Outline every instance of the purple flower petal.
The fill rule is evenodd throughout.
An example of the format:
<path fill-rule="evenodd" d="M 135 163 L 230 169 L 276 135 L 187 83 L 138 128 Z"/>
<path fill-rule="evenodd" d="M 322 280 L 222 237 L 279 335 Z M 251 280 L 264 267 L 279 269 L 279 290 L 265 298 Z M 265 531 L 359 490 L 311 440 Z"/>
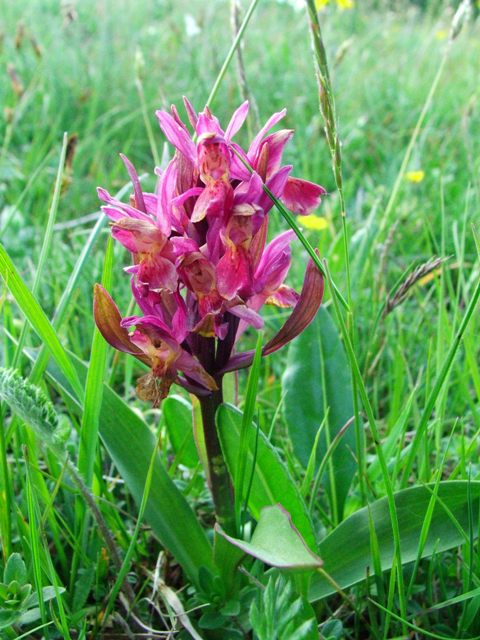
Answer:
<path fill-rule="evenodd" d="M 295 213 L 302 215 L 308 215 L 318 207 L 321 201 L 321 196 L 325 194 L 326 190 L 321 186 L 311 182 L 293 177 L 289 177 L 283 191 L 281 199 L 288 209 Z"/>
<path fill-rule="evenodd" d="M 189 100 L 184 96 L 183 95 L 183 100 L 189 121 L 191 125 L 194 130 L 196 129 L 197 122 L 198 120 L 198 116 L 195 110 Z"/>
<path fill-rule="evenodd" d="M 245 121 L 248 114 L 249 106 L 248 100 L 241 104 L 234 113 L 229 123 L 225 132 L 225 139 L 230 140 L 238 131 L 242 126 Z"/>
<path fill-rule="evenodd" d="M 286 114 L 287 110 L 284 109 L 281 111 L 273 114 L 268 120 L 264 126 L 255 137 L 251 144 L 247 154 L 250 161 L 253 161 L 257 155 L 260 144 L 267 132 L 281 120 Z"/>
<path fill-rule="evenodd" d="M 145 213 L 147 210 L 145 204 L 141 187 L 139 179 L 136 171 L 132 164 L 124 154 L 119 154 L 127 170 L 133 185 L 135 198 L 135 202 L 136 208 Z"/>
<path fill-rule="evenodd" d="M 322 301 L 324 290 L 324 280 L 321 273 L 311 260 L 309 260 L 304 281 L 300 295 L 296 305 L 291 314 L 277 334 L 263 347 L 263 355 L 268 355 L 276 351 L 292 340 L 302 332 L 310 323 L 314 318 Z"/>
<path fill-rule="evenodd" d="M 131 341 L 127 330 L 121 326 L 121 317 L 118 308 L 109 294 L 101 285 L 96 284 L 94 288 L 94 316 L 97 327 L 104 338 L 111 346 L 120 351 L 137 356 L 143 361 L 148 363 L 142 353 Z"/>
<path fill-rule="evenodd" d="M 170 143 L 176 148 L 188 159 L 193 163 L 196 161 L 196 150 L 193 142 L 185 129 L 179 125 L 169 113 L 158 110 L 156 114 L 163 132 Z"/>

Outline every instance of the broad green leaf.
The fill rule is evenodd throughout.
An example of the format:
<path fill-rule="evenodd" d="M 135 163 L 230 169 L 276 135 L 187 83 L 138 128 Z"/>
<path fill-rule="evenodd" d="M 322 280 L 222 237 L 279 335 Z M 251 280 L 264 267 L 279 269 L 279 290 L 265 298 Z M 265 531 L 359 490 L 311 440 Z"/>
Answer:
<path fill-rule="evenodd" d="M 237 568 L 244 555 L 242 550 L 231 545 L 220 532 L 217 528 L 214 533 L 214 559 L 217 566 L 222 577 L 227 595 L 233 593 L 238 586 L 240 575 Z"/>
<path fill-rule="evenodd" d="M 183 495 L 168 475 L 158 454 L 153 474 L 151 489 L 145 512 L 145 518 L 162 545 L 172 553 L 192 582 L 198 585 L 198 572 L 201 566 L 216 574 L 213 561 L 212 546 Z M 110 388 L 104 384 L 101 409 L 99 419 L 99 434 L 114 463 L 138 505 L 141 503 L 149 465 L 155 445 L 154 435 L 143 420 Z M 58 368 L 52 363 L 47 369 L 48 374 L 54 383 L 63 388 L 66 393 L 72 394 Z M 81 380 L 86 379 L 87 367 L 74 354 L 69 354 Z"/>
<path fill-rule="evenodd" d="M 287 367 L 282 379 L 282 385 L 285 393 L 284 412 L 295 454 L 303 465 L 307 467 L 317 433 L 328 411 L 326 422 L 319 439 L 316 459 L 319 464 L 328 449 L 328 444 L 353 415 L 351 375 L 344 350 L 336 328 L 327 310 L 321 307 L 312 323 L 290 344 L 287 361 Z M 332 503 L 335 495 L 339 519 L 352 480 L 356 470 L 354 455 L 355 447 L 355 437 L 352 425 L 343 435 L 332 456 L 332 465 L 335 473 L 330 477 L 326 477 L 325 481 Z M 332 491 L 331 480 L 333 476 L 335 486 Z"/>
<path fill-rule="evenodd" d="M 172 395 L 166 398 L 162 403 L 162 412 L 170 440 L 172 446 L 176 455 L 176 462 L 191 468 L 196 467 L 199 461 L 194 439 L 193 434 L 193 412 L 192 405 L 186 400 L 179 396 Z"/>
<path fill-rule="evenodd" d="M 228 536 L 225 532 L 219 531 L 230 543 L 250 555 L 269 565 L 282 569 L 295 570 L 303 570 L 316 569 L 322 565 L 322 560 L 310 550 L 298 531 L 293 525 L 290 515 L 280 504 L 262 508 L 259 520 L 250 542 Z"/>
<path fill-rule="evenodd" d="M 368 508 L 363 508 L 351 515 L 332 531 L 319 545 L 319 554 L 324 562 L 323 569 L 340 588 L 344 589 L 360 582 L 365 579 L 368 569 L 372 570 L 372 564 Z M 471 502 L 471 516 L 473 524 L 479 522 L 480 482 L 456 481 L 444 481 L 439 484 L 437 500 L 433 512 L 430 527 L 421 556 L 426 557 L 452 548 L 462 544 L 469 538 L 469 498 Z M 404 564 L 412 562 L 417 558 L 420 536 L 431 498 L 434 485 L 407 488 L 394 495 L 399 524 L 402 560 Z M 370 505 L 370 511 L 377 538 L 382 571 L 391 569 L 394 550 L 391 522 L 387 499 L 383 497 Z M 317 574 L 312 579 L 309 597 L 311 601 L 319 600 L 335 592 L 334 586 L 323 577 Z"/>
<path fill-rule="evenodd" d="M 255 519 L 259 519 L 262 508 L 280 503 L 290 514 L 294 524 L 311 549 L 315 549 L 316 543 L 311 521 L 299 490 L 274 448 L 263 434 L 259 431 L 255 466 L 248 503 L 248 507 Z M 236 478 L 239 443 L 242 425 L 242 413 L 233 406 L 224 404 L 219 409 L 217 413 L 217 423 L 221 444 L 231 476 Z M 246 454 L 246 477 L 249 478 L 253 465 L 255 454 L 256 429 L 252 426 Z"/>

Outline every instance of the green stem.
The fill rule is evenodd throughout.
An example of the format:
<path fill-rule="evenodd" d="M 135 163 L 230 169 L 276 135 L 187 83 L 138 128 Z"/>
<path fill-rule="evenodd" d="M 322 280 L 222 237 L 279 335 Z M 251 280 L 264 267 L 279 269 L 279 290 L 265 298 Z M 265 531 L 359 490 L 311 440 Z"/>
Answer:
<path fill-rule="evenodd" d="M 225 74 L 237 49 L 239 46 L 249 21 L 258 3 L 258 0 L 252 0 L 252 1 L 246 13 L 243 21 L 239 29 L 228 53 L 215 81 L 214 85 L 207 100 L 206 106 L 210 107 L 214 99 Z"/>
<path fill-rule="evenodd" d="M 221 379 L 217 381 L 220 390 L 199 398 L 201 410 L 205 442 L 208 460 L 210 487 L 215 508 L 217 521 L 226 533 L 230 535 L 236 535 L 234 503 L 232 483 L 226 465 L 217 431 L 215 418 L 217 409 L 223 403 L 222 383 Z"/>

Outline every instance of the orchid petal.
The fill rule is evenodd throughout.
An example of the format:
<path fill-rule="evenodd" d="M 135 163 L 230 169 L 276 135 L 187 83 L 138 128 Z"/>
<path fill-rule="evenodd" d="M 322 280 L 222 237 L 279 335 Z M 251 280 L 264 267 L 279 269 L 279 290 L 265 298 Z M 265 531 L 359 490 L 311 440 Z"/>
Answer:
<path fill-rule="evenodd" d="M 283 167 L 268 179 L 266 183 L 266 186 L 274 196 L 275 198 L 280 199 L 282 196 L 289 174 L 292 169 L 291 164 Z M 265 213 L 268 213 L 274 205 L 273 201 L 267 193 L 263 193 L 259 204 L 263 209 Z"/>
<path fill-rule="evenodd" d="M 219 137 L 223 142 L 224 138 L 224 133 L 217 118 L 213 116 L 209 109 L 205 108 L 205 110 L 199 113 L 195 130 L 197 135 L 199 139 L 200 138 L 205 135 L 209 135 L 213 134 Z"/>
<path fill-rule="evenodd" d="M 144 200 L 139 178 L 137 172 L 132 164 L 124 154 L 119 154 L 126 168 L 132 182 L 134 190 L 135 198 L 135 202 L 136 208 L 145 213 L 147 211 Z"/>
<path fill-rule="evenodd" d="M 176 106 L 173 103 L 170 108 L 172 117 L 173 117 L 177 124 L 184 129 L 187 133 L 188 135 L 188 130 L 186 126 L 181 119 L 178 113 Z"/>
<path fill-rule="evenodd" d="M 124 217 L 128 217 L 150 221 L 152 219 L 147 214 L 135 208 L 128 204 L 123 203 L 110 195 L 108 191 L 98 186 L 97 191 L 99 199 L 107 203 L 108 206 L 103 206 L 102 209 L 107 216 L 114 220 L 116 220 Z"/>
<path fill-rule="evenodd" d="M 189 121 L 194 130 L 196 129 L 197 122 L 198 120 L 198 116 L 193 106 L 189 100 L 184 96 L 183 95 L 183 100 Z"/>
<path fill-rule="evenodd" d="M 117 350 L 134 355 L 144 362 L 149 362 L 142 353 L 131 341 L 127 330 L 121 326 L 121 316 L 118 308 L 109 294 L 101 285 L 96 284 L 94 288 L 94 316 L 96 324 L 100 332 L 106 341 Z"/>
<path fill-rule="evenodd" d="M 196 158 L 196 150 L 193 142 L 185 129 L 179 125 L 169 113 L 160 110 L 155 112 L 161 128 L 168 141 L 176 148 L 187 158 L 192 162 L 195 162 Z"/>
<path fill-rule="evenodd" d="M 178 276 L 174 264 L 169 260 L 158 255 L 154 255 L 146 258 L 140 262 L 137 274 L 137 283 L 147 285 L 149 289 L 155 292 L 160 292 L 165 290 L 173 293 L 177 288 L 178 282 Z"/>
<path fill-rule="evenodd" d="M 212 391 L 219 389 L 213 377 L 207 373 L 207 372 L 197 359 L 186 351 L 182 349 L 180 354 L 175 363 L 176 367 L 194 381 L 199 383 L 206 388 Z"/>
<path fill-rule="evenodd" d="M 291 258 L 290 244 L 295 236 L 294 230 L 289 230 L 282 233 L 269 243 L 262 256 L 255 272 L 254 283 L 255 293 L 263 294 L 267 297 L 273 294 L 280 286 L 283 282 L 290 266 Z"/>
<path fill-rule="evenodd" d="M 167 238 L 152 222 L 124 217 L 112 225 L 112 236 L 122 244 L 132 253 L 145 253 L 159 251 L 163 249 L 167 242 Z"/>
<path fill-rule="evenodd" d="M 249 106 L 249 101 L 247 100 L 234 112 L 225 132 L 225 139 L 230 140 L 238 131 L 242 126 L 245 121 L 248 114 Z"/>
<path fill-rule="evenodd" d="M 263 194 L 263 181 L 256 171 L 249 175 L 248 180 L 243 181 L 234 189 L 234 203 L 235 205 L 243 203 L 257 203 Z"/>
<path fill-rule="evenodd" d="M 266 133 L 282 119 L 283 119 L 286 114 L 287 110 L 283 109 L 282 111 L 275 113 L 269 118 L 264 126 L 255 137 L 251 144 L 247 154 L 249 159 L 250 160 L 254 160 L 258 152 L 260 144 L 264 137 Z"/>
<path fill-rule="evenodd" d="M 250 308 L 246 305 L 236 305 L 229 308 L 229 312 L 242 320 L 247 323 L 251 325 L 256 329 L 260 329 L 264 326 L 264 322 L 262 317 L 254 310 Z"/>
<path fill-rule="evenodd" d="M 311 182 L 293 177 L 289 177 L 282 194 L 281 199 L 288 209 L 295 213 L 302 215 L 308 215 L 318 207 L 321 201 L 321 196 L 325 194 L 326 190 L 321 186 Z"/>
<path fill-rule="evenodd" d="M 291 314 L 279 331 L 264 347 L 262 351 L 263 355 L 268 355 L 276 351 L 292 340 L 302 332 L 310 323 L 314 318 L 321 304 L 324 291 L 324 280 L 321 273 L 311 260 L 309 260 L 302 289 L 296 305 Z"/>
<path fill-rule="evenodd" d="M 207 216 L 214 216 L 222 217 L 225 211 L 229 206 L 233 197 L 233 193 L 231 184 L 220 179 L 213 181 L 206 187 L 196 201 L 191 218 L 191 222 L 196 223 L 202 220 Z"/>
<path fill-rule="evenodd" d="M 227 248 L 224 254 L 218 263 L 216 268 L 217 280 L 217 287 L 218 291 L 222 297 L 228 300 L 232 300 L 240 289 L 248 283 L 250 274 L 250 267 L 248 258 L 242 247 L 238 247 L 234 244 L 230 244 Z"/>
<path fill-rule="evenodd" d="M 278 289 L 267 298 L 265 302 L 266 304 L 270 304 L 282 308 L 286 308 L 295 307 L 297 303 L 299 298 L 299 294 L 292 288 L 285 285 L 281 285 Z"/>
<path fill-rule="evenodd" d="M 284 129 L 270 135 L 263 140 L 259 148 L 259 152 L 255 167 L 259 174 L 265 177 L 268 177 L 277 172 L 280 167 L 284 148 L 293 135 L 293 130 Z"/>

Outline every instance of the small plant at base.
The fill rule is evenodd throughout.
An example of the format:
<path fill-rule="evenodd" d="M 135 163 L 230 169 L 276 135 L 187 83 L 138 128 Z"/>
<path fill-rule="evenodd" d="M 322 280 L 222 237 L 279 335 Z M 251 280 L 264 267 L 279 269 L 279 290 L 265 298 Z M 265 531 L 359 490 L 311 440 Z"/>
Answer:
<path fill-rule="evenodd" d="M 27 581 L 27 569 L 24 562 L 18 553 L 12 553 L 7 561 L 3 573 L 3 582 L 0 582 L 0 629 L 10 629 L 15 625 L 20 626 L 32 623 L 40 619 L 39 598 L 37 592 L 33 592 L 32 584 Z M 44 603 L 56 598 L 56 592 L 54 586 L 47 586 L 42 588 L 42 599 Z M 65 588 L 57 588 L 58 593 L 64 592 Z"/>

